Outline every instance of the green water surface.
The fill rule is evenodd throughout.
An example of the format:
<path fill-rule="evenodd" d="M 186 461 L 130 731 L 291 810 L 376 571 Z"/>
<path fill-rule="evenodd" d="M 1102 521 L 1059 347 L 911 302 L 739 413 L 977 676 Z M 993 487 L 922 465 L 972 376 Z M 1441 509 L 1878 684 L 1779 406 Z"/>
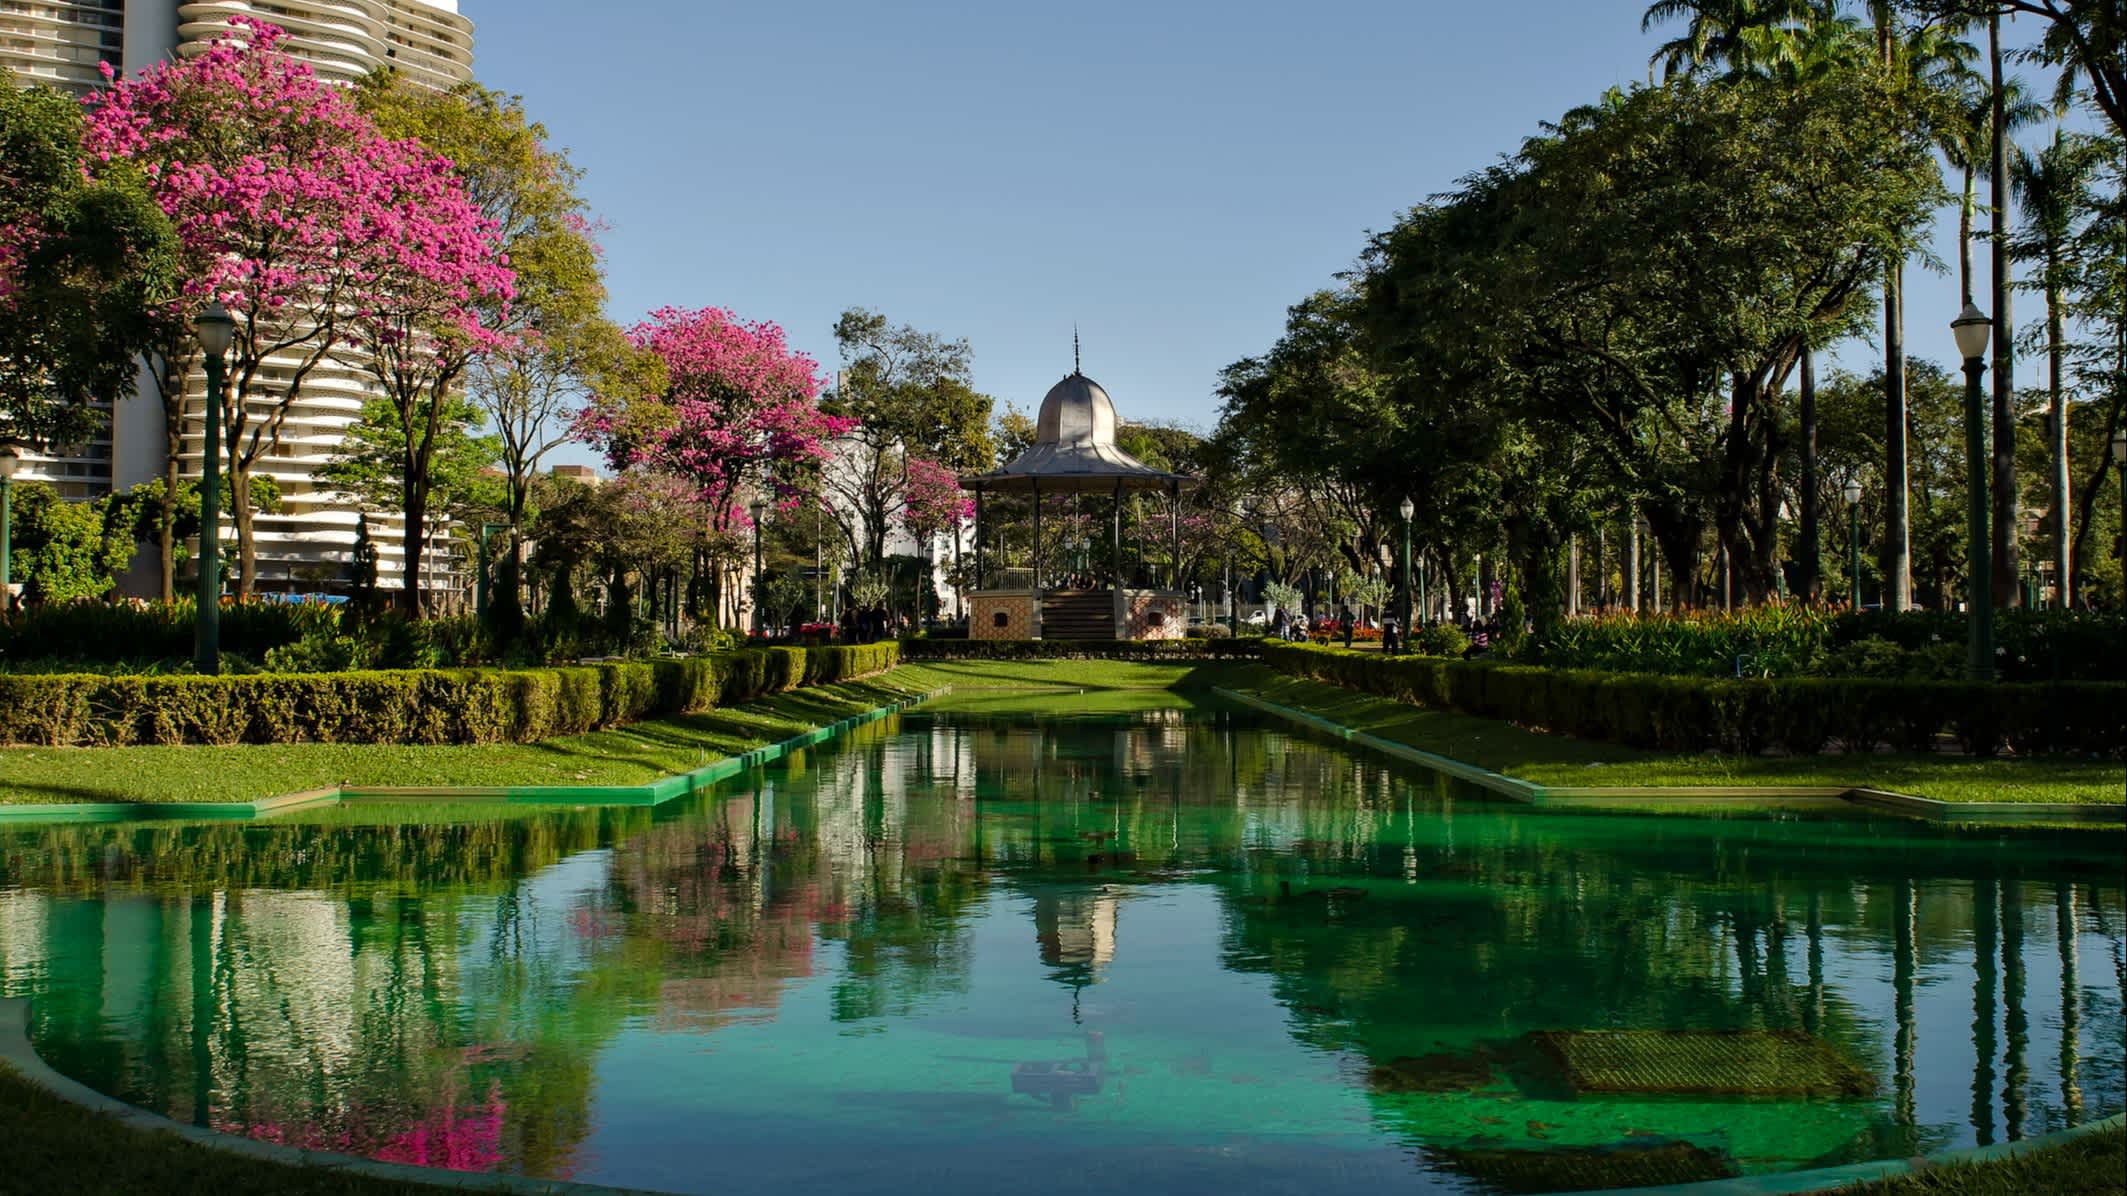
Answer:
<path fill-rule="evenodd" d="M 1537 811 L 1453 789 L 1439 778 L 1175 695 L 1129 694 L 1018 707 L 994 694 L 882 721 L 692 802 L 656 809 L 355 806 L 268 824 L 126 824 L 0 831 L 0 995 L 32 997 L 36 1046 L 63 1073 L 170 1116 L 279 1141 L 400 1161 L 693 1192 L 1060 1192 L 1129 1186 L 1157 1192 L 1546 1191 L 1785 1170 L 2028 1136 L 2119 1112 L 2123 1103 L 2123 879 L 2118 836 L 1961 831 L 1884 817 L 1693 817 Z M 1669 1061 L 1616 1092 L 1562 1056 L 1559 1043 L 1645 1042 Z M 1763 1063 L 1767 1043 L 1849 1077 L 1847 1090 L 1809 1092 L 1805 1068 Z"/>

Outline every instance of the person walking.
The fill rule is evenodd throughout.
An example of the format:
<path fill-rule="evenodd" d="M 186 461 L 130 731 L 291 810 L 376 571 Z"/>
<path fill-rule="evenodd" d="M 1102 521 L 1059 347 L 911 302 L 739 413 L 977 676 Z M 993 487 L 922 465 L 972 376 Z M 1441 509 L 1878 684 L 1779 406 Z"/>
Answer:
<path fill-rule="evenodd" d="M 1395 615 L 1391 613 L 1384 616 L 1381 622 L 1384 655 L 1393 655 L 1398 653 L 1400 646 L 1400 625 Z"/>
<path fill-rule="evenodd" d="M 1348 650 L 1352 647 L 1355 625 L 1355 615 L 1348 603 L 1340 608 L 1338 616 L 1338 627 L 1341 633 L 1343 647 Z"/>

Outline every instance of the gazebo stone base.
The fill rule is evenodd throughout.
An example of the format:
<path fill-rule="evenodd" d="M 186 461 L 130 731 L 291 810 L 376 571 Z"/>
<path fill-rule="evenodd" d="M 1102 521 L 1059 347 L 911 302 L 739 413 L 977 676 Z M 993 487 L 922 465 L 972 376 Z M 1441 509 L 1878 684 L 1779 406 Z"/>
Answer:
<path fill-rule="evenodd" d="M 979 640 L 1017 640 L 1041 638 L 1040 621 L 1040 604 L 1033 589 L 975 591 L 967 595 L 970 606 L 968 638 Z"/>
<path fill-rule="evenodd" d="M 968 596 L 970 640 L 1024 640 L 1044 638 L 1041 593 L 1032 589 L 996 589 L 971 592 Z M 1179 591 L 1151 589 L 1107 590 L 1113 604 L 1112 626 L 1119 632 L 1118 638 L 1132 640 L 1178 640 L 1187 636 L 1187 597 Z M 1080 590 L 1080 597 L 1091 597 Z"/>
<path fill-rule="evenodd" d="M 1180 592 L 1169 590 L 1121 590 L 1117 595 L 1118 615 L 1116 626 L 1123 631 L 1120 638 L 1134 640 L 1178 640 L 1186 637 L 1187 627 L 1186 596 Z"/>

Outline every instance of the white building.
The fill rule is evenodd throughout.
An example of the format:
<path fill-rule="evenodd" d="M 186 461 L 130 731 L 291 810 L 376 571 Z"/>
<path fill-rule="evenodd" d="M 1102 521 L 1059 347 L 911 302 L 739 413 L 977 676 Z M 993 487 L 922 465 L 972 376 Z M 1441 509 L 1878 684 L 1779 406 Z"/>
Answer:
<path fill-rule="evenodd" d="M 284 47 L 327 79 L 348 84 L 387 64 L 419 83 L 443 88 L 472 78 L 472 24 L 452 0 L 0 0 L 0 64 L 22 85 L 42 83 L 83 94 L 101 85 L 100 61 L 131 75 L 160 59 L 197 54 L 238 15 L 253 15 L 288 32 Z M 376 388 L 355 355 L 341 353 L 311 374 L 272 448 L 258 462 L 253 472 L 273 479 L 282 494 L 282 513 L 255 517 L 260 590 L 307 590 L 343 575 L 360 510 L 350 499 L 323 486 L 317 477 Z M 60 456 L 25 458 L 20 478 L 49 482 L 67 499 L 90 499 L 162 476 L 166 449 L 162 407 L 152 382 L 144 377 L 139 392 L 113 404 L 110 434 Z M 188 413 L 180 458 L 182 476 L 198 477 L 202 452 L 204 374 L 196 371 L 187 384 Z M 399 576 L 403 557 L 396 518 L 388 514 L 370 521 L 386 585 Z M 126 588 L 134 593 L 153 593 L 156 564 L 152 552 L 138 555 Z M 267 386 L 290 371 L 269 361 L 261 376 Z M 442 560 L 431 558 L 432 577 L 448 584 Z"/>

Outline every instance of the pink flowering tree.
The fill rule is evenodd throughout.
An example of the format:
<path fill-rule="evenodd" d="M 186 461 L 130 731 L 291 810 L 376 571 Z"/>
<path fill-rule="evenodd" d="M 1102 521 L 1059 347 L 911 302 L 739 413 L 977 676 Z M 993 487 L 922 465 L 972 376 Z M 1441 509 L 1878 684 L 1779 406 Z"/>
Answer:
<path fill-rule="evenodd" d="M 450 276 L 477 261 L 480 232 L 456 223 L 458 206 L 415 220 L 414 206 L 445 193 L 416 151 L 382 138 L 345 95 L 280 50 L 280 29 L 241 15 L 230 19 L 230 31 L 196 57 L 158 63 L 89 97 L 83 149 L 100 160 L 128 159 L 144 172 L 155 200 L 175 227 L 181 247 L 182 298 L 169 305 L 155 372 L 163 388 L 168 437 L 175 446 L 180 436 L 185 379 L 198 355 L 189 333 L 192 319 L 211 298 L 225 304 L 234 320 L 224 428 L 239 554 L 238 593 L 251 594 L 258 574 L 250 479 L 259 462 L 276 448 L 286 419 L 322 366 L 362 336 L 358 313 L 378 311 L 388 289 L 407 284 L 412 260 L 423 259 L 427 282 L 470 297 L 495 284 L 491 276 Z"/>
<path fill-rule="evenodd" d="M 850 421 L 826 415 L 816 406 L 819 384 L 813 359 L 788 347 L 782 330 L 773 323 L 743 321 L 721 308 L 686 309 L 667 306 L 629 330 L 631 341 L 663 362 L 667 380 L 664 392 L 645 399 L 594 394 L 577 421 L 578 436 L 601 450 L 616 472 L 650 470 L 684 480 L 708 515 L 710 543 L 729 543 L 749 525 L 744 501 L 755 492 L 769 495 L 778 506 L 796 503 L 828 457 L 830 439 L 848 429 Z M 721 570 L 737 563 L 727 556 L 718 562 Z"/>
<path fill-rule="evenodd" d="M 941 534 L 952 536 L 955 553 L 954 580 L 959 577 L 957 556 L 959 545 L 958 530 L 973 517 L 974 501 L 960 485 L 957 475 L 939 463 L 920 456 L 908 455 L 904 457 L 904 475 L 900 493 L 901 505 L 900 520 L 904 528 L 917 542 L 924 560 L 930 560 L 932 543 Z"/>
<path fill-rule="evenodd" d="M 381 428 L 398 475 L 404 545 L 424 545 L 438 450 L 463 431 L 472 409 L 456 396 L 471 362 L 510 343 L 504 328 L 514 277 L 498 244 L 496 227 L 467 196 L 451 164 L 414 140 L 376 140 L 372 147 L 376 183 L 367 217 L 372 233 L 370 260 L 355 289 L 360 301 L 343 319 L 347 342 L 382 391 L 389 414 Z M 412 614 L 422 613 L 422 553 L 410 550 L 405 554 L 403 600 Z"/>

